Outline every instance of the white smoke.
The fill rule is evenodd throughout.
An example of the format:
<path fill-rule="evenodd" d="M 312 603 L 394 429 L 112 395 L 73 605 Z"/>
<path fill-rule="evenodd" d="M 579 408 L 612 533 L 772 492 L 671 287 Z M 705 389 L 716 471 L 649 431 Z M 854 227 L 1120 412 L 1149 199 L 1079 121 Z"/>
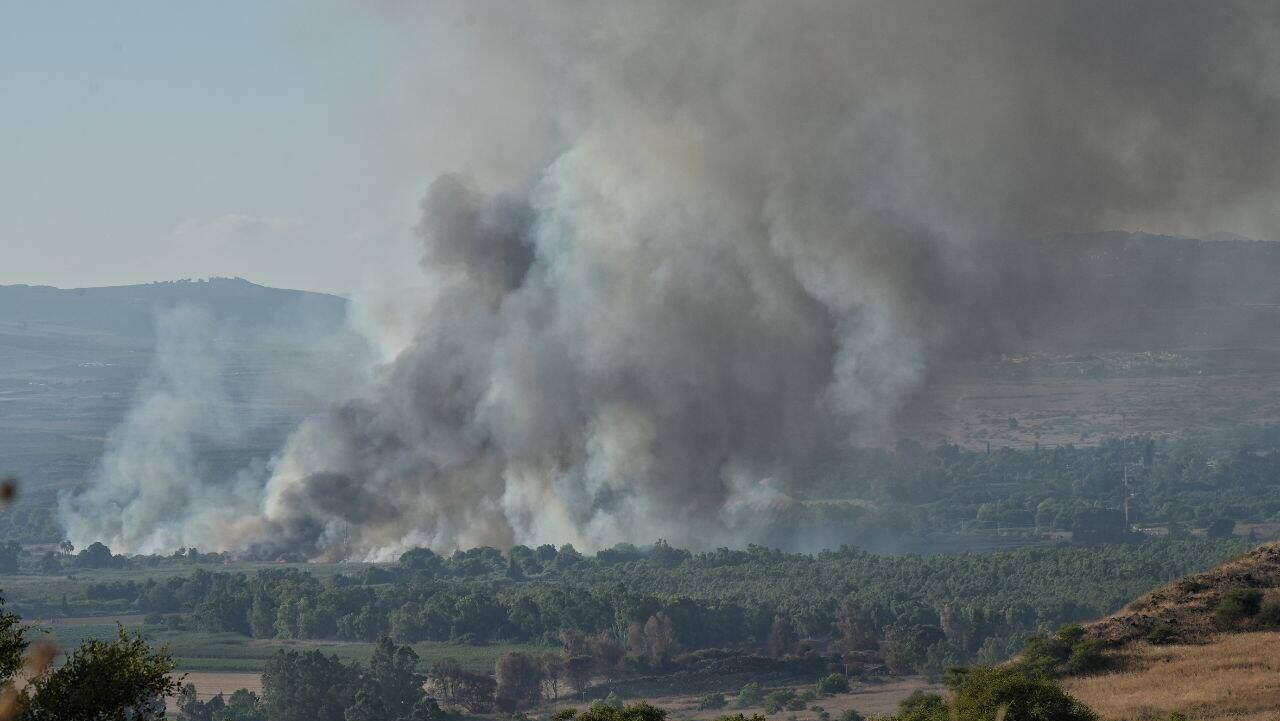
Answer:
<path fill-rule="evenodd" d="M 128 551 L 185 543 L 217 548 L 296 549 L 313 556 L 384 558 L 412 545 L 436 548 L 566 542 L 587 548 L 656 538 L 701 547 L 753 538 L 749 513 L 765 477 L 789 478 L 850 441 L 880 438 L 939 353 L 964 345 L 996 344 L 1011 326 L 1052 313 L 1052 301 L 1022 282 L 1009 252 L 1026 233 L 1142 226 L 1194 232 L 1236 217 L 1240 228 L 1269 224 L 1280 161 L 1267 152 L 1279 126 L 1273 41 L 1280 9 L 1268 4 L 1130 2 L 651 2 L 432 3 L 388 10 L 412 48 L 397 78 L 423 104 L 424 141 L 464 172 L 433 181 L 419 223 L 425 291 L 395 300 L 414 332 L 368 387 L 301 425 L 272 464 L 268 479 L 243 484 L 215 509 L 182 496 L 132 511 L 118 529 L 81 514 L 70 518 L 80 537 L 107 532 Z M 176 466 L 149 480 L 96 486 L 97 500 L 151 498 Z M 127 464 L 147 443 L 125 437 L 107 465 Z"/>

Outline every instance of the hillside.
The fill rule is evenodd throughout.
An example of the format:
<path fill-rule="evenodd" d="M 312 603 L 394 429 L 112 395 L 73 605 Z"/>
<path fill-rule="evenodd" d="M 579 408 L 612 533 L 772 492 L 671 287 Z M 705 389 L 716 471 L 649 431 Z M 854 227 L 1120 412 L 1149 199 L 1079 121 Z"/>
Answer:
<path fill-rule="evenodd" d="M 1280 704 L 1280 573 L 1280 543 L 1269 543 L 1208 571 L 1187 576 L 1134 600 L 1115 614 L 1084 627 L 1086 637 L 1104 641 L 1117 670 L 1069 679 L 1066 684 L 1070 692 L 1099 712 L 1104 719 L 1157 719 L 1177 711 L 1197 720 L 1237 719 L 1247 721 L 1273 719 Z M 1241 592 L 1259 592 L 1239 610 L 1231 611 L 1231 596 L 1242 597 Z"/>
<path fill-rule="evenodd" d="M 1260 546 L 1238 558 L 1201 573 L 1187 576 L 1138 598 L 1116 613 L 1085 627 L 1086 635 L 1104 641 L 1109 647 L 1120 647 L 1149 637 L 1158 627 L 1166 640 L 1187 643 L 1201 642 L 1213 638 L 1223 629 L 1215 615 L 1215 609 L 1225 596 L 1236 590 L 1255 589 L 1263 592 L 1263 605 L 1280 601 L 1280 542 Z M 1280 625 L 1280 616 L 1273 619 L 1267 614 L 1260 612 L 1240 620 L 1237 630 L 1242 632 Z M 1274 623 L 1269 624 L 1263 619 L 1271 619 Z"/>

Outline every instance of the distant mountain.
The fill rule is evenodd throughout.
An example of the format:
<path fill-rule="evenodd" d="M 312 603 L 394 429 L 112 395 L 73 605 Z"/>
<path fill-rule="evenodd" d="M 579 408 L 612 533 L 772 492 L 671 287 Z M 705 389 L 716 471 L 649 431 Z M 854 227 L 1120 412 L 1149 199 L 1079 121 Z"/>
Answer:
<path fill-rule="evenodd" d="M 229 342 L 221 359 L 223 384 L 237 398 L 254 398 L 240 402 L 235 411 L 259 424 L 253 435 L 256 446 L 225 455 L 236 461 L 266 454 L 301 417 L 315 410 L 314 400 L 296 391 L 322 383 L 342 364 L 335 357 L 350 349 L 334 342 L 343 332 L 348 301 L 334 295 L 266 287 L 238 278 L 215 278 L 204 281 L 178 281 L 126 286 L 69 289 L 22 285 L 0 286 L 0 475 L 16 473 L 30 492 L 49 484 L 71 486 L 81 483 L 97 462 L 109 431 L 123 420 L 155 358 L 157 314 L 183 305 L 205 309 Z M 0 537 L 4 536 L 4 512 L 0 512 Z M 273 419 L 268 429 L 260 427 L 266 417 Z M 269 327 L 268 334 L 254 331 Z"/>
<path fill-rule="evenodd" d="M 138 285 L 68 289 L 23 285 L 0 286 L 0 323 L 31 324 L 100 331 L 145 339 L 153 334 L 155 312 L 186 304 L 206 308 L 217 318 L 252 325 L 263 325 L 273 322 L 305 319 L 323 326 L 338 327 L 346 316 L 347 300 L 334 295 L 261 286 L 240 278 L 213 278 L 206 280 L 160 282 Z"/>

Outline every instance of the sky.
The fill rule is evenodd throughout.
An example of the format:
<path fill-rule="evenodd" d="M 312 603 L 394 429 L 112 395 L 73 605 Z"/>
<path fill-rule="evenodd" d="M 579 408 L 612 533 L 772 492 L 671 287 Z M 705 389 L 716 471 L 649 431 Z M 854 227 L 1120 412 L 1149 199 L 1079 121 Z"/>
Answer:
<path fill-rule="evenodd" d="M 370 275 L 412 259 L 416 204 L 431 176 L 431 168 L 410 156 L 415 145 L 397 136 L 413 130 L 379 120 L 389 116 L 383 78 L 398 38 L 386 21 L 319 2 L 236 0 L 202 3 L 132 0 L 87 2 L 0 0 L 0 284 L 22 283 L 77 287 L 213 276 L 240 276 L 267 285 L 347 293 L 369 282 Z"/>

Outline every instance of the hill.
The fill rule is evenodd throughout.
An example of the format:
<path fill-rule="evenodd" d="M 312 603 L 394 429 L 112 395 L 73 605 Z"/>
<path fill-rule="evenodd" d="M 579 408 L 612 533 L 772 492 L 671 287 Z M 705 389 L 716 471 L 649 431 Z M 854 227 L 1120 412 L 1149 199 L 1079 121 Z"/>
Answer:
<path fill-rule="evenodd" d="M 22 342 L 22 338 L 63 331 L 93 331 L 110 335 L 144 339 L 154 336 L 156 313 L 185 304 L 205 308 L 218 319 L 253 325 L 263 325 L 284 320 L 307 318 L 331 326 L 340 325 L 345 316 L 347 301 L 334 295 L 261 286 L 240 278 L 212 278 L 205 280 L 183 280 L 124 286 L 61 289 L 48 286 L 13 285 L 0 287 L 0 345 L 30 347 L 36 344 Z"/>
<path fill-rule="evenodd" d="M 216 278 L 200 281 L 178 281 L 114 287 L 66 289 L 24 285 L 0 286 L 0 472 L 20 475 L 28 492 L 81 483 L 103 450 L 107 433 L 123 419 L 155 357 L 158 318 L 178 308 L 196 308 L 220 337 L 217 347 L 233 365 L 219 371 L 235 387 L 246 387 L 264 374 L 307 375 L 325 350 L 306 348 L 303 339 L 330 337 L 343 327 L 348 301 L 333 295 L 266 287 L 238 278 Z M 294 398 L 271 410 L 281 416 L 282 424 L 304 412 Z"/>
<path fill-rule="evenodd" d="M 1177 711 L 1198 720 L 1236 719 L 1247 721 L 1274 719 L 1280 701 L 1280 543 L 1269 543 L 1208 571 L 1184 577 L 1135 600 L 1116 613 L 1084 627 L 1085 637 L 1102 641 L 1117 670 L 1070 679 L 1066 684 L 1071 693 L 1099 712 L 1106 719 L 1158 719 Z"/>
<path fill-rule="evenodd" d="M 1273 614 L 1271 605 L 1280 603 L 1280 543 L 1267 543 L 1236 559 L 1202 573 L 1187 576 L 1138 598 L 1116 613 L 1086 627 L 1086 635 L 1101 640 L 1110 647 L 1121 647 L 1143 639 L 1161 637 L 1161 642 L 1195 643 L 1211 639 L 1225 629 L 1240 632 L 1280 626 L 1280 604 Z M 1219 617 L 1218 608 L 1231 593 L 1250 590 L 1259 592 L 1263 595 L 1251 612 L 1233 622 Z"/>

